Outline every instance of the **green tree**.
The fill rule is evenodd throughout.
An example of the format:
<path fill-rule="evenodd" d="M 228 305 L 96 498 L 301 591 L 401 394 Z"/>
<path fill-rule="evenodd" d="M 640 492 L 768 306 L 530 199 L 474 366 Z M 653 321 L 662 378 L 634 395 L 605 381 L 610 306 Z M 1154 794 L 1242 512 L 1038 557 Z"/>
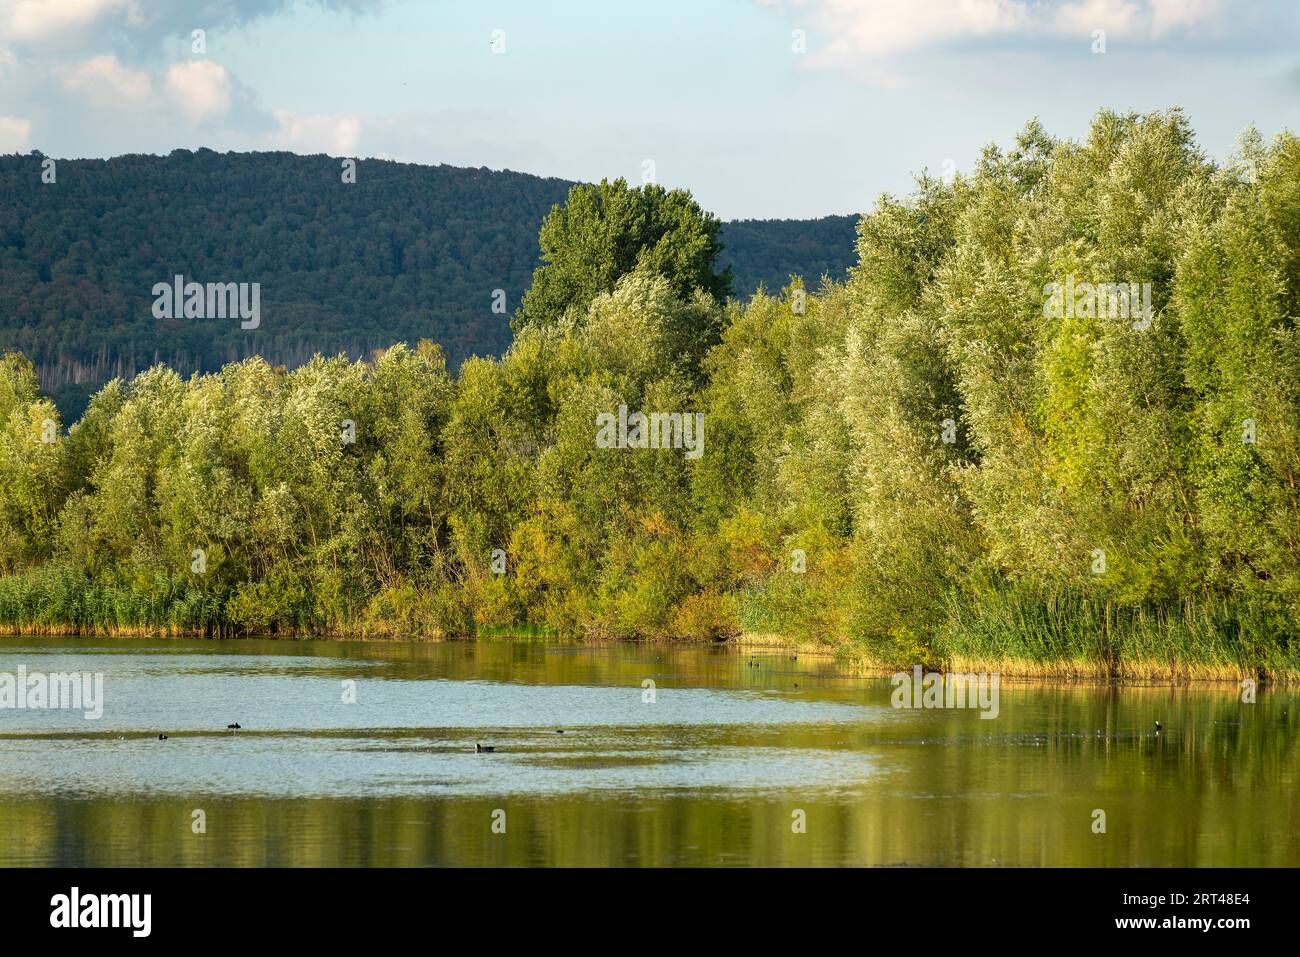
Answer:
<path fill-rule="evenodd" d="M 722 302 L 732 292 L 730 267 L 715 273 L 715 261 L 722 249 L 719 239 L 721 224 L 717 218 L 703 211 L 685 190 L 668 191 L 654 183 L 633 189 L 621 178 L 612 182 L 603 179 L 599 185 L 574 185 L 564 206 L 555 205 L 541 226 L 540 241 L 543 265 L 537 268 L 513 323 L 516 330 L 531 326 L 547 326 L 566 318 L 579 323 L 591 302 L 601 293 L 611 293 L 621 278 L 639 267 L 666 277 L 676 297 L 685 301 L 698 289 Z"/>

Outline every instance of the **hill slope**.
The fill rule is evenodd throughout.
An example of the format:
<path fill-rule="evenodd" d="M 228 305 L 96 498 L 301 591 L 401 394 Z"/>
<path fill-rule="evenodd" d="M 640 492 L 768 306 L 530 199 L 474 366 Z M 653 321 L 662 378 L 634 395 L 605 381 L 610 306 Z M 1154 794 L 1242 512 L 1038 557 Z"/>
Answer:
<path fill-rule="evenodd" d="M 571 182 L 512 172 L 364 160 L 353 184 L 342 183 L 340 159 L 319 155 L 176 150 L 167 156 L 132 155 L 106 160 L 59 160 L 55 184 L 42 184 L 39 154 L 0 156 L 0 351 L 19 348 L 37 363 L 43 385 L 57 395 L 66 412 L 79 412 L 79 394 L 113 375 L 128 375 L 159 360 L 181 370 L 209 369 L 256 352 L 277 363 L 296 365 L 317 351 L 357 355 L 397 342 L 428 338 L 441 343 L 453 368 L 471 354 L 500 354 L 510 343 L 509 320 L 538 263 L 538 228 L 553 204 L 563 202 Z M 741 221 L 725 226 L 723 262 L 733 265 L 736 294 L 747 295 L 761 282 L 778 290 L 793 271 L 815 282 L 824 271 L 840 276 L 853 257 L 853 217 L 808 221 Z M 236 319 L 154 318 L 154 286 L 178 275 L 197 282 L 259 283 L 262 320 L 257 329 L 244 331 Z M 504 306 L 493 312 L 494 290 L 504 290 Z"/>
<path fill-rule="evenodd" d="M 735 292 L 747 297 L 762 284 L 769 293 L 775 293 L 785 286 L 792 274 L 802 276 L 810 289 L 815 288 L 824 274 L 838 280 L 844 279 L 848 267 L 856 261 L 856 216 L 833 215 L 813 220 L 739 220 L 726 223 L 722 232 L 723 251 L 720 262 L 732 265 Z"/>

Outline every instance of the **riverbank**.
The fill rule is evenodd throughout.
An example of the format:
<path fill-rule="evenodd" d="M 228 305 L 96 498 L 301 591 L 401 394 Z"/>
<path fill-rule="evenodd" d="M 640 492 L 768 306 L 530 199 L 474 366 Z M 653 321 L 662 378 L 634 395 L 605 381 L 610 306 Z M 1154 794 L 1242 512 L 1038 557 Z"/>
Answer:
<path fill-rule="evenodd" d="M 839 667 L 852 673 L 870 676 L 888 676 L 921 663 L 926 669 L 952 673 L 983 673 L 1024 680 L 1143 683 L 1240 683 L 1245 679 L 1282 685 L 1300 685 L 1300 669 L 1255 670 L 1221 663 L 1169 661 L 1152 658 L 1113 661 L 1092 661 L 1084 659 L 1033 660 L 1015 656 L 995 657 L 958 656 L 938 662 L 910 662 L 884 660 L 851 645 L 819 646 L 783 641 L 775 635 L 745 635 L 733 642 L 741 649 L 757 652 L 779 650 L 803 656 L 816 656 L 834 659 Z"/>
<path fill-rule="evenodd" d="M 806 615 L 763 614 L 765 593 L 659 602 L 654 609 L 642 609 L 638 618 L 661 621 L 656 631 L 618 620 L 607 609 L 588 608 L 570 628 L 523 620 L 464 588 L 449 590 L 389 589 L 365 602 L 342 603 L 259 582 L 265 600 L 281 608 L 276 615 L 247 616 L 241 598 L 204 590 L 184 578 L 92 581 L 66 568 L 50 566 L 0 578 L 0 635 L 21 636 L 388 641 L 441 641 L 479 638 L 549 640 L 595 644 L 642 642 L 707 646 L 727 643 L 745 650 L 828 656 L 846 673 L 888 675 L 920 664 L 926 669 L 1054 681 L 1261 682 L 1300 684 L 1300 647 L 1289 615 L 1266 615 L 1246 603 L 1187 599 L 1176 605 L 1146 606 L 985 591 L 965 600 L 948 599 L 939 608 L 919 606 L 908 621 L 928 615 L 931 622 L 913 627 L 842 618 L 809 622 Z M 818 607 L 809 595 L 798 608 Z"/>
<path fill-rule="evenodd" d="M 1191 684 L 1211 683 L 1240 685 L 1243 680 L 1286 686 L 1300 685 L 1300 668 L 1253 669 L 1227 663 L 1165 660 L 1153 657 L 1096 661 L 1080 658 L 1036 660 L 1010 655 L 999 657 L 958 655 L 939 661 L 914 661 L 885 659 L 847 641 L 836 644 L 815 644 L 772 633 L 744 633 L 722 642 L 697 639 L 634 639 L 603 637 L 568 637 L 533 626 L 484 629 L 477 634 L 403 633 L 373 629 L 248 633 L 232 629 L 202 630 L 137 626 L 87 627 L 64 624 L 14 626 L 0 623 L 0 637 L 126 638 L 200 639 L 217 641 L 272 640 L 291 642 L 307 641 L 400 642 L 439 643 L 484 640 L 505 642 L 542 640 L 590 646 L 663 644 L 674 646 L 701 647 L 725 645 L 745 653 L 768 654 L 775 652 L 830 661 L 847 674 L 882 678 L 921 665 L 929 672 L 998 674 L 1003 678 L 1031 681 Z"/>

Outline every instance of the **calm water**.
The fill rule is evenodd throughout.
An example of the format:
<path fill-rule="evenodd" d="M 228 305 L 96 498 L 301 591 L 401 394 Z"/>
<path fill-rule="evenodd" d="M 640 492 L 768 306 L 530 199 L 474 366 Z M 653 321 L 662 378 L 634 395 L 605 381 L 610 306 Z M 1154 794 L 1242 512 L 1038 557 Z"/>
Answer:
<path fill-rule="evenodd" d="M 1004 684 L 995 721 L 970 710 L 895 710 L 888 681 L 845 676 L 828 661 L 775 653 L 751 657 L 727 649 L 527 642 L 397 643 L 44 639 L 0 639 L 0 672 L 102 672 L 104 716 L 88 721 L 80 711 L 0 709 L 0 865 L 1300 865 L 1300 694 L 1262 689 L 1256 704 L 1243 704 L 1234 689 Z M 1106 834 L 1093 833 L 1094 808 L 1106 813 Z M 204 813 L 207 833 L 192 832 L 194 811 Z M 805 834 L 791 831 L 796 809 L 806 818 Z M 505 834 L 493 832 L 494 812 L 504 812 Z M 645 679 L 655 682 L 654 703 L 643 701 Z M 344 702 L 346 682 L 355 682 L 355 703 Z M 475 741 L 498 750 L 476 755 Z"/>

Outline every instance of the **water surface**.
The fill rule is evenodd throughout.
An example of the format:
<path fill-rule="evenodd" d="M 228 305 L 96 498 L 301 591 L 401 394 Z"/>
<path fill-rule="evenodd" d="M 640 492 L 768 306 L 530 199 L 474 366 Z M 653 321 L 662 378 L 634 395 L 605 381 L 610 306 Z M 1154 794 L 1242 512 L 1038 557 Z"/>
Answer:
<path fill-rule="evenodd" d="M 98 721 L 72 710 L 0 710 L 0 865 L 1131 865 L 1300 866 L 1299 694 L 1265 689 L 1248 705 L 1231 685 L 1196 688 L 1003 683 L 996 720 L 972 710 L 894 709 L 888 680 L 848 676 L 823 659 L 715 648 L 521 642 L 388 643 L 0 638 L 0 672 L 102 672 L 105 701 Z M 1096 833 L 1097 810 L 1105 813 L 1105 833 Z M 194 833 L 197 810 L 207 831 Z"/>

